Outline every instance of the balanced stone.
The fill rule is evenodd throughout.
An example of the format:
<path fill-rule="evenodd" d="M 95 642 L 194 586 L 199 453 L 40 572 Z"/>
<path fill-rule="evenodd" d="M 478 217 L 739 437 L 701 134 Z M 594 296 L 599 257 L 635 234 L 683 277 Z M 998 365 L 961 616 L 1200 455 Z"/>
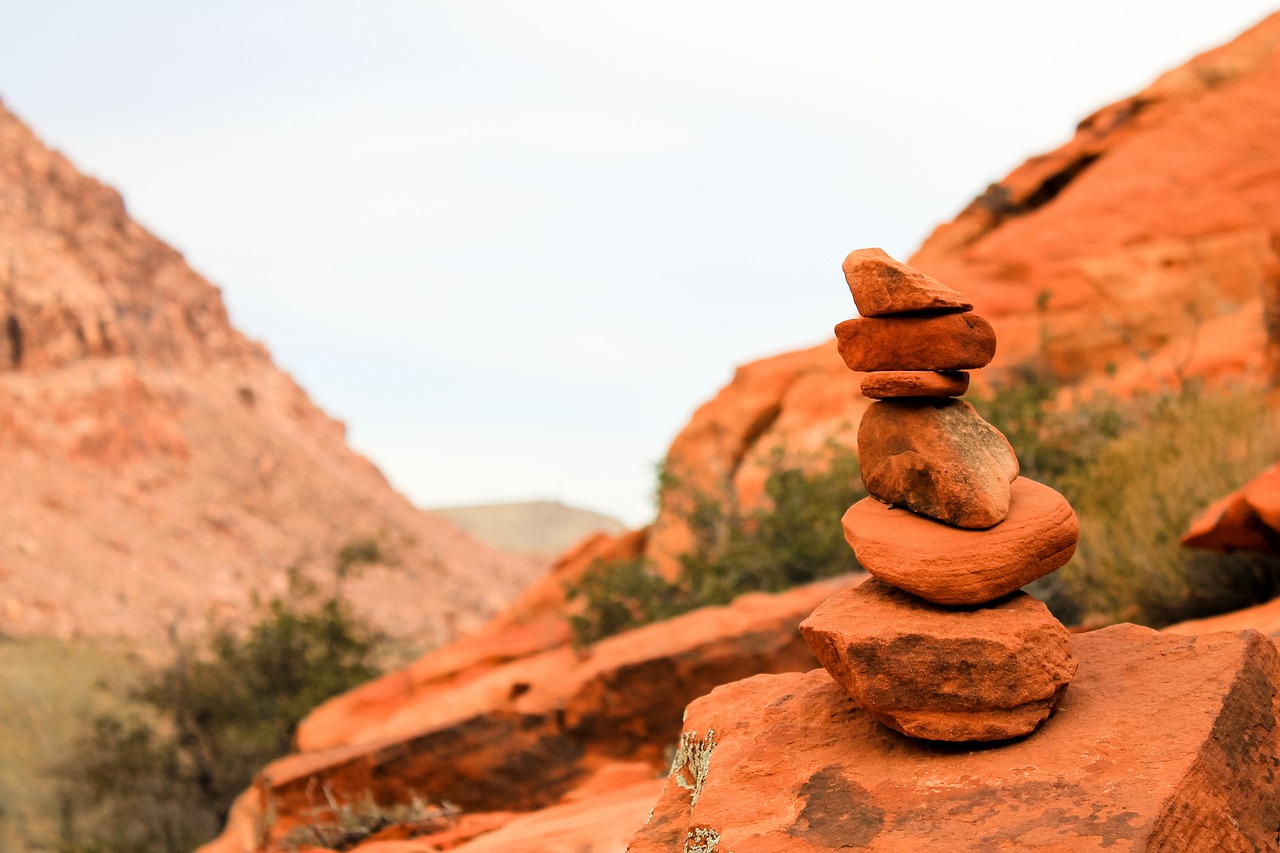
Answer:
<path fill-rule="evenodd" d="M 862 567 L 878 578 L 934 602 L 949 605 L 972 605 L 994 600 L 1062 567 L 1073 555 L 1078 537 L 1078 519 L 1066 499 L 1049 487 L 1021 477 L 1012 483 L 1009 514 L 1003 522 L 985 530 L 962 529 L 930 519 L 905 509 L 894 508 L 875 498 L 867 498 L 851 506 L 842 519 L 846 540 L 852 546 Z"/>
<path fill-rule="evenodd" d="M 847 366 L 854 371 L 951 371 L 981 368 L 989 363 L 995 355 L 996 341 L 994 330 L 987 321 L 971 312 L 930 316 L 904 315 L 846 320 L 835 327 L 839 351 Z"/>
<path fill-rule="evenodd" d="M 1015 453 L 1006 438 L 996 428 L 981 418 L 970 404 L 959 399 L 922 399 L 875 402 L 865 412 L 858 431 L 858 449 L 862 476 L 869 494 L 887 503 L 908 508 L 925 516 L 964 528 L 989 528 L 1005 519 L 1010 507 L 1010 483 L 1018 477 L 1019 467 Z"/>
<path fill-rule="evenodd" d="M 947 741 L 986 741 L 1027 735 L 1050 715 L 1078 667 L 1070 649 L 1069 634 L 1040 601 L 1019 591 L 990 606 L 960 609 L 938 606 L 872 578 L 825 601 L 800 626 L 801 633 L 819 661 L 860 707 L 891 728 L 914 737 Z"/>
<path fill-rule="evenodd" d="M 894 259 L 877 247 L 852 251 L 843 262 L 843 271 L 860 315 L 864 317 L 872 317 L 918 311 L 934 310 L 967 311 L 973 307 L 964 295 Z"/>
<path fill-rule="evenodd" d="M 960 397 L 968 391 L 970 375 L 963 371 L 942 372 L 934 371 L 881 371 L 867 374 L 861 384 L 861 392 L 864 396 L 876 399 L 927 397 Z"/>

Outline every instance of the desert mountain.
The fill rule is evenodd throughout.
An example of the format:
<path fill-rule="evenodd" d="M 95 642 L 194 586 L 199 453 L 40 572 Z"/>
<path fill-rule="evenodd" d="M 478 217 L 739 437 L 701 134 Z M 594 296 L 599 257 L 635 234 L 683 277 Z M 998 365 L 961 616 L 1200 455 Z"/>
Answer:
<path fill-rule="evenodd" d="M 343 425 L 319 410 L 259 344 L 247 339 L 231 325 L 218 290 L 188 266 L 181 255 L 131 220 L 117 191 L 79 173 L 65 158 L 45 147 L 22 122 L 0 105 L 0 478 L 0 633 L 156 637 L 177 622 L 198 627 L 207 616 L 233 617 L 247 612 L 250 596 L 281 593 L 293 565 L 323 574 L 344 543 L 375 540 L 384 559 L 348 587 L 359 608 L 388 631 L 430 640 L 444 638 L 494 613 L 539 569 L 538 563 L 481 545 L 438 516 L 417 509 L 392 489 L 375 466 L 345 445 Z"/>

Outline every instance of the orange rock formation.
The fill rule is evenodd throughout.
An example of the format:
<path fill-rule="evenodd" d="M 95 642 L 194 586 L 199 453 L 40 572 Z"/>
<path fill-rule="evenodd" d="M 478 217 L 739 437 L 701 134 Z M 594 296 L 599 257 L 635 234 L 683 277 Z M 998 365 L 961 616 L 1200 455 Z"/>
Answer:
<path fill-rule="evenodd" d="M 1118 391 L 1174 383 L 1187 376 L 1261 384 L 1278 373 L 1280 350 L 1280 15 L 1276 13 L 1233 41 L 1163 75 L 1147 88 L 1082 120 L 1073 140 L 1054 151 L 1032 158 L 970 203 L 954 221 L 939 226 L 908 263 L 963 293 L 999 336 L 1001 356 L 993 375 L 1038 360 L 1064 382 L 1105 383 Z M 711 491 L 733 488 L 745 506 L 759 499 L 771 449 L 818 450 L 830 437 L 851 446 L 859 418 L 869 402 L 858 393 L 859 376 L 846 372 L 832 343 L 743 365 L 730 383 L 698 411 L 670 447 L 669 465 L 696 487 Z M 664 561 L 688 543 L 674 495 L 659 512 L 646 553 Z"/>
<path fill-rule="evenodd" d="M 264 349 L 232 328 L 217 289 L 189 268 L 180 255 L 129 218 L 119 193 L 81 174 L 0 105 L 0 468 L 0 502 L 6 514 L 0 534 L 0 634 L 119 635 L 156 641 L 174 622 L 201 627 L 208 615 L 233 618 L 247 612 L 250 593 L 281 594 L 289 566 L 328 564 L 342 543 L 376 535 L 396 558 L 396 565 L 372 568 L 350 586 L 354 600 L 379 625 L 398 634 L 439 641 L 491 614 L 537 571 L 537 563 L 482 547 L 439 518 L 416 509 L 392 489 L 376 468 L 345 445 L 343 425 L 322 413 Z"/>

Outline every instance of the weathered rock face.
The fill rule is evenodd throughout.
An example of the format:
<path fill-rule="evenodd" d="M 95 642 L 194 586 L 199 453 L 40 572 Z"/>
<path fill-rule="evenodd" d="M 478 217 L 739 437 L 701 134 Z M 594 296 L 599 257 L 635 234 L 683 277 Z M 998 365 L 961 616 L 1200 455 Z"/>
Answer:
<path fill-rule="evenodd" d="M 1280 658 L 1272 642 L 1253 632 L 1181 638 L 1126 624 L 1071 638 L 1080 668 L 1058 712 L 1030 738 L 997 746 L 959 749 L 907 738 L 882 727 L 823 672 L 757 677 L 722 687 L 689 707 L 684 728 L 692 761 L 677 762 L 650 821 L 632 842 L 631 853 L 677 853 L 702 838 L 701 849 L 750 853 L 839 850 L 1056 851 L 1246 851 L 1275 849 L 1280 815 L 1280 726 L 1276 726 Z"/>
<path fill-rule="evenodd" d="M 990 741 L 1027 735 L 1050 715 L 1076 670 L 1066 631 L 1042 603 L 1022 591 L 983 607 L 951 608 L 935 605 L 873 578 L 855 588 L 835 594 L 800 625 L 803 636 L 824 668 L 861 708 L 895 730 L 914 737 L 944 741 Z"/>
<path fill-rule="evenodd" d="M 602 641 L 583 653 L 555 641 L 539 622 L 501 627 L 489 641 L 479 638 L 435 652 L 402 672 L 391 674 L 321 706 L 299 729 L 301 752 L 272 763 L 261 772 L 253 792 L 241 798 L 226 835 L 206 849 L 206 853 L 244 853 L 243 828 L 259 826 L 264 815 L 275 815 L 270 837 L 276 843 L 313 807 L 314 792 L 323 786 L 341 800 L 355 800 L 369 793 L 383 802 L 407 801 L 412 793 L 433 801 L 446 798 L 469 812 L 527 811 L 559 804 L 600 766 L 617 761 L 640 761 L 657 770 L 679 736 L 681 715 L 686 704 L 722 682 L 760 672 L 805 671 L 817 663 L 797 631 L 798 623 L 831 594 L 866 577 L 861 575 L 822 582 L 776 595 L 748 594 L 727 607 L 709 608 Z M 503 638 L 514 642 L 504 653 Z"/>
<path fill-rule="evenodd" d="M 1280 328 L 1280 155 L 1280 15 L 1273 15 L 1236 40 L 1169 72 L 1143 91 L 1083 120 L 1073 140 L 1054 151 L 1032 158 L 973 202 L 955 221 L 939 227 L 909 261 L 914 268 L 964 293 L 1000 336 L 1000 358 L 987 372 L 988 380 L 1041 355 L 1060 379 L 1104 384 L 1120 393 L 1184 376 L 1263 383 L 1280 344 L 1268 347 L 1263 303 L 1274 328 Z M 694 473 L 704 489 L 735 489 L 744 506 L 759 499 L 763 459 L 774 446 L 816 450 L 830 436 L 847 445 L 867 402 L 857 391 L 859 377 L 848 372 L 830 343 L 746 365 L 689 423 L 670 448 L 672 467 Z M 658 559 L 687 541 L 673 501 L 659 512 L 648 554 Z"/>
<path fill-rule="evenodd" d="M 360 610 L 388 630 L 432 642 L 451 637 L 454 629 L 474 627 L 504 603 L 538 570 L 538 563 L 483 547 L 435 516 L 419 511 L 394 491 L 374 466 L 345 446 L 343 426 L 322 413 L 264 351 L 231 327 L 217 289 L 190 269 L 180 255 L 130 219 L 118 193 L 79 173 L 0 105 L 0 225 L 4 254 L 0 269 L 0 489 L 6 519 L 0 532 L 0 634 L 119 635 L 160 641 L 173 623 L 203 626 L 208 615 L 232 619 L 248 610 L 250 593 L 282 594 L 289 566 L 299 563 L 323 572 L 342 543 L 378 534 L 397 565 L 372 568 L 349 587 Z"/>
<path fill-rule="evenodd" d="M 936 522 L 902 509 L 893 508 L 874 498 L 867 498 L 850 507 L 843 517 L 845 536 L 864 568 L 880 579 L 936 603 L 948 605 L 980 604 L 1007 594 L 1065 565 L 1074 552 L 1079 533 L 1078 520 L 1068 501 L 1051 488 L 1023 477 L 1012 483 L 1009 515 L 1001 524 L 986 530 L 967 530 Z"/>
<path fill-rule="evenodd" d="M 988 528 L 1004 520 L 1010 509 L 1010 485 L 1020 472 L 1017 458 L 1007 439 L 964 401 L 951 399 L 926 399 L 905 401 L 884 401 L 873 404 L 865 413 L 859 429 L 858 442 L 862 476 L 868 492 L 881 501 L 963 528 Z"/>

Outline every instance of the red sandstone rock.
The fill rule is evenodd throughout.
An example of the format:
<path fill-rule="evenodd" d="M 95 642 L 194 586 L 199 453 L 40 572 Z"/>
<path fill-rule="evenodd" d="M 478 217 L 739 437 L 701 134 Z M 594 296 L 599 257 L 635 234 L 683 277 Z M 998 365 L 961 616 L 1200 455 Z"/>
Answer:
<path fill-rule="evenodd" d="M 1039 601 L 1020 591 L 987 606 L 960 609 L 938 606 L 873 578 L 855 588 L 835 594 L 799 626 L 814 655 L 860 707 L 891 728 L 914 737 L 944 741 L 988 741 L 1024 736 L 1050 716 L 1076 669 L 1066 630 Z"/>
<path fill-rule="evenodd" d="M 842 519 L 846 537 L 864 568 L 882 580 L 934 602 L 951 605 L 980 604 L 1000 597 L 1064 565 L 1074 552 L 1078 536 L 1078 521 L 1068 502 L 1053 489 L 1022 477 L 1014 481 L 1009 514 L 1005 521 L 987 530 L 966 530 L 931 520 L 906 510 L 892 508 L 874 498 L 863 499 L 848 510 Z"/>
<path fill-rule="evenodd" d="M 634 838 L 630 853 L 679 852 L 698 832 L 718 840 L 718 850 L 739 853 L 814 853 L 831 850 L 972 852 L 1134 850 L 1209 853 L 1275 849 L 1280 816 L 1280 734 L 1276 696 L 1280 689 L 1280 656 L 1271 642 L 1253 632 L 1184 638 L 1126 624 L 1071 638 L 1079 669 L 1058 711 L 1032 737 L 992 748 L 958 749 L 907 738 L 882 727 L 856 705 L 825 671 L 757 677 L 723 687 L 692 704 L 686 714 L 685 737 L 701 748 L 698 765 L 677 767 L 645 828 Z"/>
<path fill-rule="evenodd" d="M 1227 551 L 1239 549 L 1256 550 L 1274 554 L 1280 552 L 1280 465 L 1276 465 L 1256 477 L 1242 488 L 1217 501 L 1197 516 L 1181 539 L 1181 544 L 1188 547 Z"/>
<path fill-rule="evenodd" d="M 962 294 L 894 259 L 877 247 L 852 251 L 843 262 L 843 271 L 860 316 L 872 317 L 921 311 L 970 311 L 973 306 Z"/>
<path fill-rule="evenodd" d="M 809 669 L 816 663 L 797 630 L 798 623 L 831 594 L 866 577 L 859 575 L 830 580 L 775 595 L 748 594 L 727 607 L 708 608 L 605 640 L 580 654 L 565 645 L 481 669 L 479 675 L 454 674 L 439 681 L 384 677 L 378 690 L 356 689 L 366 702 L 335 701 L 327 706 L 323 728 L 299 738 L 314 745 L 341 732 L 341 745 L 290 756 L 269 764 L 258 777 L 254 795 L 243 797 L 231 825 L 252 826 L 269 811 L 278 817 L 270 836 L 278 841 L 307 809 L 321 785 L 343 800 L 370 794 L 384 802 L 407 801 L 411 792 L 430 800 L 448 800 L 468 811 L 522 811 L 554 805 L 605 762 L 623 760 L 662 765 L 665 749 L 677 739 L 683 706 L 723 681 L 756 673 Z M 427 657 L 419 675 L 450 672 Z M 451 657 L 454 661 L 477 657 L 476 648 Z M 341 712 L 353 714 L 349 726 L 342 725 Z"/>
<path fill-rule="evenodd" d="M 855 371 L 953 371 L 980 368 L 988 364 L 994 356 L 996 345 L 995 333 L 989 323 L 974 313 L 934 316 L 902 315 L 872 318 L 856 318 L 842 322 L 835 327 L 839 351 L 847 367 Z"/>
<path fill-rule="evenodd" d="M 1001 432 L 981 418 L 970 404 L 955 398 L 874 402 L 863 416 L 857 437 L 862 476 L 869 494 L 889 504 L 906 507 L 922 515 L 964 528 L 988 528 L 1004 520 L 1010 510 L 1010 483 L 1018 477 L 1019 465 L 1013 450 Z"/>
<path fill-rule="evenodd" d="M 864 396 L 877 399 L 924 397 L 960 397 L 968 391 L 970 375 L 963 371 L 946 372 L 928 371 L 881 371 L 868 374 L 863 380 L 860 389 Z"/>

